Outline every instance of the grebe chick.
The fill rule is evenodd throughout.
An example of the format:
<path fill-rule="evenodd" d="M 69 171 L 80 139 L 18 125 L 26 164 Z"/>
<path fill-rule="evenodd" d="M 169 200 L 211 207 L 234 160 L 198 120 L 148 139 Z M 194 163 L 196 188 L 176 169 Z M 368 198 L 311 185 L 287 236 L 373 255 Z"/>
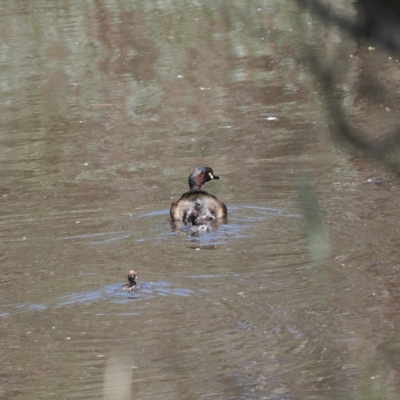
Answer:
<path fill-rule="evenodd" d="M 123 285 L 122 288 L 123 291 L 133 291 L 137 286 L 137 280 L 138 276 L 136 272 L 134 270 L 130 270 L 127 276 L 128 282 Z"/>

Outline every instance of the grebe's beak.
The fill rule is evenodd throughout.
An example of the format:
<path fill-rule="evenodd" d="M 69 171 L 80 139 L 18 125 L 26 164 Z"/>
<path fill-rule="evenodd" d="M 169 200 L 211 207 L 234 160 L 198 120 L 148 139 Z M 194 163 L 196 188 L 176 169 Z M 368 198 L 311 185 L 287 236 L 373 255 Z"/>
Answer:
<path fill-rule="evenodd" d="M 212 179 L 220 179 L 220 177 L 216 175 L 213 175 L 210 171 L 209 173 L 209 177 Z"/>

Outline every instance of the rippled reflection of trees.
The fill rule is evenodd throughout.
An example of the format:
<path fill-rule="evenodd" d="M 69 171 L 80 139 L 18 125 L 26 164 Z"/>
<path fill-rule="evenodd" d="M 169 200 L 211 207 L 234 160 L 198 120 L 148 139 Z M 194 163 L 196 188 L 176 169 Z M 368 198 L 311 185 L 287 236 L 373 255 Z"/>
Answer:
<path fill-rule="evenodd" d="M 384 61 L 393 60 L 393 64 L 400 55 L 400 3 L 396 0 L 359 0 L 354 3 L 354 15 L 348 16 L 346 12 L 336 10 L 325 2 L 317 0 L 296 0 L 301 7 L 309 10 L 329 27 L 333 28 L 338 27 L 342 33 L 352 36 L 357 42 L 357 56 L 360 60 L 359 69 L 359 75 L 355 87 L 357 94 L 370 104 L 385 108 L 388 124 L 377 132 L 371 132 L 371 126 L 363 126 L 350 119 L 350 111 L 346 105 L 345 96 L 338 88 L 338 84 L 343 78 L 343 74 L 349 74 L 349 64 L 347 70 L 332 60 L 325 61 L 320 52 L 309 48 L 307 52 L 306 58 L 321 87 L 330 118 L 330 123 L 336 138 L 340 139 L 366 155 L 382 162 L 398 174 L 400 173 L 400 163 L 398 159 L 400 143 L 400 125 L 394 122 L 393 106 L 398 96 L 397 86 L 396 82 L 398 65 L 388 66 L 382 71 L 370 67 L 371 52 L 379 53 Z M 382 119 L 375 115 L 377 119 L 370 121 L 376 129 L 383 124 L 376 124 L 377 120 Z"/>

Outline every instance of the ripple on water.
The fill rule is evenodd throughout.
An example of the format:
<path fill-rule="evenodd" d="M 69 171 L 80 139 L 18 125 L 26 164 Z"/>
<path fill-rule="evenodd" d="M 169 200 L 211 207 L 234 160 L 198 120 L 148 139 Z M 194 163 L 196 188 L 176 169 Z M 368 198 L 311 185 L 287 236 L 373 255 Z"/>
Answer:
<path fill-rule="evenodd" d="M 249 205 L 243 205 L 239 206 L 232 206 L 228 208 L 228 223 L 212 224 L 210 230 L 198 230 L 194 231 L 190 225 L 182 225 L 174 229 L 173 226 L 173 231 L 175 235 L 179 235 L 183 233 L 190 242 L 198 242 L 203 246 L 211 244 L 218 245 L 222 244 L 231 239 L 242 239 L 248 237 L 250 229 L 255 228 L 255 223 L 260 223 L 265 222 L 271 219 L 279 218 L 292 219 L 300 219 L 301 215 L 286 212 L 280 209 L 257 206 Z M 146 214 L 140 217 L 150 217 L 169 214 L 167 210 Z"/>
<path fill-rule="evenodd" d="M 132 299 L 143 300 L 147 300 L 159 296 L 164 297 L 173 295 L 187 297 L 192 295 L 193 291 L 186 288 L 178 288 L 168 282 L 163 282 L 162 281 L 153 283 L 145 282 L 140 282 L 139 287 L 132 292 L 121 292 L 121 284 L 114 284 L 108 285 L 98 290 L 82 292 L 64 296 L 61 297 L 61 302 L 59 306 L 69 305 L 79 303 L 86 303 L 101 300 L 108 300 L 117 303 L 126 303 Z"/>
<path fill-rule="evenodd" d="M 161 210 L 116 222 L 112 229 L 101 231 L 95 224 L 80 230 L 77 235 L 66 234 L 59 239 L 58 251 L 72 244 L 75 268 L 68 273 L 64 268 L 58 281 L 75 274 L 74 281 L 63 287 L 67 294 L 57 293 L 55 298 L 31 303 L 5 310 L 11 314 L 22 313 L 37 316 L 47 322 L 47 315 L 52 316 L 49 325 L 53 335 L 59 334 L 60 351 L 63 355 L 64 344 L 62 332 L 68 332 L 69 345 L 75 354 L 85 354 L 87 348 L 96 350 L 86 357 L 104 354 L 104 349 L 119 342 L 141 364 L 141 371 L 148 370 L 155 374 L 163 372 L 164 360 L 168 360 L 165 370 L 170 374 L 170 363 L 191 367 L 195 356 L 199 383 L 209 382 L 209 376 L 229 376 L 232 381 L 250 390 L 256 378 L 263 392 L 268 392 L 271 380 L 278 379 L 283 362 L 285 368 L 296 369 L 286 359 L 292 360 L 298 353 L 297 364 L 304 368 L 313 361 L 302 355 L 307 351 L 313 351 L 303 326 L 296 322 L 300 317 L 288 309 L 294 304 L 285 304 L 277 311 L 276 303 L 287 301 L 288 294 L 295 286 L 300 288 L 301 273 L 292 273 L 302 247 L 296 243 L 299 215 L 272 208 L 242 205 L 229 208 L 229 222 L 207 232 L 201 232 L 195 237 L 189 227 L 171 229 L 167 210 Z M 146 281 L 139 281 L 140 287 L 132 293 L 121 291 L 122 282 L 115 283 L 103 282 L 104 274 L 118 276 L 127 265 L 135 265 Z M 221 252 L 191 252 L 190 247 L 198 249 L 221 248 Z M 75 357 L 70 369 L 77 369 Z M 131 332 L 141 339 L 132 341 Z M 177 375 L 171 374 L 169 379 L 174 382 Z M 137 379 L 146 379 L 138 371 Z M 81 361 L 84 365 L 88 358 L 82 356 Z M 153 283 L 148 274 L 154 274 L 155 278 Z M 65 323 L 64 331 L 57 327 Z M 217 379 L 214 383 L 216 390 L 219 386 Z M 92 286 L 96 279 L 100 284 Z"/>
<path fill-rule="evenodd" d="M 99 289 L 80 292 L 62 296 L 55 302 L 54 306 L 59 307 L 68 306 L 76 304 L 87 304 L 102 300 L 109 301 L 115 303 L 127 303 L 133 300 L 148 300 L 157 297 L 177 296 L 184 297 L 189 297 L 194 293 L 192 289 L 177 287 L 168 282 L 162 281 L 159 282 L 140 282 L 139 287 L 132 292 L 122 292 L 120 283 L 107 285 Z M 42 311 L 46 310 L 50 307 L 45 304 L 20 304 L 12 306 L 16 312 L 23 312 Z M 13 311 L 5 311 L 0 313 L 0 317 L 6 317 L 12 315 Z"/>
<path fill-rule="evenodd" d="M 99 232 L 88 233 L 77 235 L 61 237 L 57 240 L 82 240 L 87 242 L 92 245 L 106 245 L 110 243 L 115 242 L 132 239 L 137 243 L 148 242 L 164 242 L 172 236 L 186 237 L 188 241 L 196 243 L 195 248 L 200 247 L 206 249 L 212 249 L 212 246 L 218 246 L 224 244 L 229 240 L 245 239 L 249 237 L 251 229 L 257 228 L 257 234 L 259 234 L 261 229 L 271 229 L 267 226 L 260 228 L 260 224 L 267 222 L 272 219 L 282 218 L 287 220 L 296 219 L 300 219 L 301 215 L 286 212 L 280 209 L 249 205 L 229 206 L 229 218 L 228 223 L 220 223 L 216 222 L 211 225 L 211 229 L 207 230 L 194 230 L 191 225 L 185 225 L 181 223 L 172 227 L 172 231 L 166 231 L 166 223 L 170 224 L 168 209 L 157 210 L 152 212 L 139 215 L 130 218 L 134 231 L 127 230 L 123 231 Z M 149 223 L 144 226 L 143 223 L 144 219 Z M 140 221 L 140 227 L 135 223 Z M 169 219 L 162 218 L 167 216 Z"/>
<path fill-rule="evenodd" d="M 267 221 L 284 218 L 288 220 L 302 218 L 297 214 L 288 213 L 280 209 L 249 205 L 242 205 L 229 207 L 229 222 L 218 226 L 210 231 L 194 235 L 189 225 L 171 231 L 166 229 L 166 224 L 169 224 L 164 217 L 169 215 L 169 209 L 158 210 L 130 218 L 131 223 L 145 219 L 149 221 L 145 228 L 137 229 L 133 232 L 126 230 L 103 232 L 84 233 L 77 235 L 63 236 L 55 239 L 65 241 L 71 240 L 75 241 L 80 240 L 88 245 L 104 245 L 125 240 L 135 235 L 134 241 L 138 243 L 146 241 L 157 243 L 177 236 L 185 238 L 195 246 L 188 245 L 196 249 L 214 249 L 233 240 L 248 238 L 251 234 L 251 229 L 257 226 L 256 234 L 260 236 L 260 229 L 271 229 Z M 102 300 L 106 300 L 117 303 L 125 303 L 133 299 L 144 300 L 159 296 L 191 296 L 193 293 L 192 289 L 177 286 L 164 280 L 155 282 L 140 282 L 140 289 L 131 294 L 127 293 L 121 293 L 121 284 L 110 284 L 99 289 L 64 295 L 57 302 L 51 301 L 52 305 L 60 307 L 80 303 L 88 303 Z M 48 308 L 46 304 L 33 303 L 13 305 L 14 310 L 23 311 L 41 311 Z M 191 275 L 197 279 L 219 279 L 215 274 Z M 8 309 L 1 315 L 5 316 L 13 313 Z M 266 221 L 268 225 L 259 225 Z M 233 278 L 234 274 L 229 277 Z"/>

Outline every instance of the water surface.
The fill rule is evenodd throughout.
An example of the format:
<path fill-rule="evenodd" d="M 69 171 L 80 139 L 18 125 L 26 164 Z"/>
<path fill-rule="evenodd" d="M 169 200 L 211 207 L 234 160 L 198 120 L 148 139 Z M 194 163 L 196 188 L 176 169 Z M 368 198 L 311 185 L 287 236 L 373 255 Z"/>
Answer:
<path fill-rule="evenodd" d="M 0 314 L 1 339 L 0 397 L 11 399 L 309 399 L 398 398 L 398 288 L 399 180 L 380 165 L 373 164 L 330 141 L 325 111 L 313 75 L 301 59 L 304 43 L 326 58 L 335 57 L 346 72 L 340 85 L 350 115 L 370 128 L 371 136 L 397 119 L 395 107 L 384 119 L 373 104 L 355 95 L 354 86 L 366 65 L 373 70 L 384 65 L 388 82 L 396 76 L 396 64 L 379 52 L 371 54 L 359 43 L 303 13 L 291 2 L 128 3 L 82 1 L 65 3 L 3 2 L 1 15 L 0 76 L 1 105 L 0 206 L 1 229 Z M 190 228 L 174 229 L 169 221 L 168 206 L 187 190 L 187 176 L 195 165 L 209 165 L 223 179 L 207 183 L 206 188 L 228 205 L 229 221 L 210 231 L 194 235 Z M 129 269 L 138 270 L 140 286 L 132 295 L 120 290 Z M 352 4 L 339 4 L 343 11 L 353 14 Z"/>

